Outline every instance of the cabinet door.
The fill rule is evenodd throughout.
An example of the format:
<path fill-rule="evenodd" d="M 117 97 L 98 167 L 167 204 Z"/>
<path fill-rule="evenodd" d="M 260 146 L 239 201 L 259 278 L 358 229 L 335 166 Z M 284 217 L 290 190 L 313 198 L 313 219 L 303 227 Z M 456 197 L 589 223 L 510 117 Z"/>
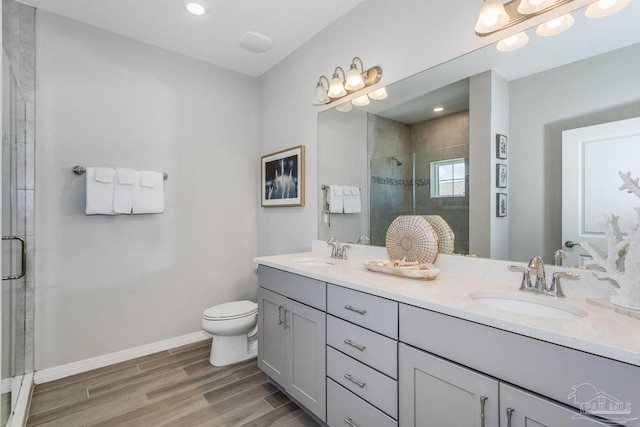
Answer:
<path fill-rule="evenodd" d="M 581 414 L 574 410 L 565 407 L 546 399 L 537 396 L 520 389 L 501 383 L 500 388 L 501 427 L 582 427 L 611 426 L 612 424 L 604 424 L 590 417 Z"/>
<path fill-rule="evenodd" d="M 289 300 L 287 304 L 286 321 L 286 328 L 289 334 L 291 358 L 289 383 L 287 390 L 291 396 L 322 420 L 326 420 L 326 313 L 302 304 Z"/>
<path fill-rule="evenodd" d="M 274 293 L 263 288 L 258 288 L 258 367 L 281 386 L 286 387 L 287 377 L 288 352 L 287 350 L 288 340 L 284 322 L 285 318 L 286 305 L 288 301 L 285 297 Z"/>
<path fill-rule="evenodd" d="M 401 343 L 399 349 L 399 421 L 401 426 L 448 427 L 474 427 L 497 426 L 499 421 L 498 381 Z"/>

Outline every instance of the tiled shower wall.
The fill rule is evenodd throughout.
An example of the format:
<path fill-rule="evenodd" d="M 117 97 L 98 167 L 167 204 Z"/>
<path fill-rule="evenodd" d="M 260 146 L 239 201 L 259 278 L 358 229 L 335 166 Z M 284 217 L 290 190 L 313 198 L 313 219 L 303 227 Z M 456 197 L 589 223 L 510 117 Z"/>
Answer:
<path fill-rule="evenodd" d="M 18 217 L 26 217 L 26 221 L 19 224 L 18 235 L 26 237 L 28 251 L 27 258 L 27 272 L 25 278 L 24 286 L 18 286 L 19 291 L 25 294 L 18 294 L 18 298 L 25 298 L 24 311 L 25 332 L 24 339 L 25 349 L 24 372 L 33 372 L 34 312 L 35 269 L 33 264 L 35 239 L 34 228 L 35 158 L 35 18 L 35 8 L 11 0 L 2 0 L 2 25 L 3 47 L 8 57 L 19 88 L 24 98 L 26 106 L 26 117 L 24 133 L 25 137 L 18 140 L 17 155 L 18 178 L 17 183 Z"/>
<path fill-rule="evenodd" d="M 430 194 L 430 162 L 458 158 L 466 158 L 468 167 L 469 139 L 469 117 L 468 110 L 436 119 L 410 125 L 405 124 L 370 114 L 368 118 L 368 133 L 370 158 L 371 244 L 384 246 L 386 231 L 396 215 L 413 214 L 413 156 L 415 152 L 415 214 L 434 214 L 442 216 L 449 224 L 453 230 L 456 238 L 456 253 L 468 254 L 469 242 L 469 201 L 468 194 L 464 197 L 431 199 Z M 399 165 L 390 157 L 396 157 L 403 165 Z"/>

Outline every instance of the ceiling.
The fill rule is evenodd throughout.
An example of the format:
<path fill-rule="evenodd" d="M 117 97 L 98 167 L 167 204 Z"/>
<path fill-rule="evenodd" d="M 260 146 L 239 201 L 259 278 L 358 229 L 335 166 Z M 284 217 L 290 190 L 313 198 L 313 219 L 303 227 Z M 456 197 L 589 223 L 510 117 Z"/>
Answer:
<path fill-rule="evenodd" d="M 158 47 L 251 76 L 258 77 L 270 69 L 340 17 L 365 0 L 327 0 L 317 1 L 285 0 L 236 0 L 229 2 L 218 0 L 206 0 L 209 10 L 206 15 L 198 17 L 187 13 L 181 0 L 18 0 L 25 4 Z M 238 43 L 242 36 L 249 31 L 265 35 L 273 40 L 273 45 L 267 52 L 256 53 L 243 49 Z"/>

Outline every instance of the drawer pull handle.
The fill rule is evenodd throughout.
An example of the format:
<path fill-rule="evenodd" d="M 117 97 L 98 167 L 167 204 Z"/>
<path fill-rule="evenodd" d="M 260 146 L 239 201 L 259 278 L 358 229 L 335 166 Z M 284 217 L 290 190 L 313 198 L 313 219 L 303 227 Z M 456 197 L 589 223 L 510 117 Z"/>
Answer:
<path fill-rule="evenodd" d="M 364 351 L 366 348 L 366 346 L 362 346 L 354 343 L 349 339 L 345 339 L 344 342 L 346 344 L 359 350 L 360 351 Z"/>
<path fill-rule="evenodd" d="M 278 310 L 279 312 L 279 325 L 283 325 L 284 324 L 283 317 L 283 311 L 284 307 L 283 306 L 279 306 Z"/>
<path fill-rule="evenodd" d="M 358 427 L 357 425 L 352 422 L 352 418 L 348 417 L 350 418 L 346 418 L 345 417 L 344 422 L 347 424 L 351 427 Z"/>
<path fill-rule="evenodd" d="M 345 305 L 344 309 L 345 308 L 347 310 L 352 311 L 361 315 L 363 315 L 368 311 L 364 310 L 355 308 L 353 306 L 349 305 Z"/>
<path fill-rule="evenodd" d="M 512 414 L 514 411 L 514 409 L 510 407 L 506 409 L 507 417 L 507 427 L 511 427 L 512 425 Z"/>
<path fill-rule="evenodd" d="M 486 427 L 485 420 L 485 405 L 487 399 L 489 399 L 485 396 L 481 396 L 480 398 L 481 408 L 481 422 L 480 426 L 482 427 Z"/>
<path fill-rule="evenodd" d="M 353 383 L 357 385 L 361 388 L 364 388 L 366 384 L 366 382 L 361 382 L 356 379 L 350 374 L 345 374 L 344 377 L 345 378 Z"/>

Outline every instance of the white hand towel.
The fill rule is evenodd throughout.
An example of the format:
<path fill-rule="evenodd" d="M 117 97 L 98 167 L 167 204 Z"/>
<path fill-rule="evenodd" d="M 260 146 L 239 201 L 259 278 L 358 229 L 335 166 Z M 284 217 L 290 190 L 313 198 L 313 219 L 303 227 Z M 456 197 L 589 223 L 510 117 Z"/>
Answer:
<path fill-rule="evenodd" d="M 360 189 L 357 187 L 349 186 L 349 196 L 344 196 L 344 213 L 361 213 L 361 202 Z"/>
<path fill-rule="evenodd" d="M 87 167 L 86 172 L 86 206 L 85 211 L 86 215 L 115 215 L 113 208 L 115 180 L 114 179 L 115 171 L 113 168 L 97 167 Z"/>
<path fill-rule="evenodd" d="M 329 209 L 330 213 L 343 213 L 343 206 L 344 196 L 343 187 L 339 185 L 330 185 L 329 191 L 327 197 L 327 201 L 329 205 Z"/>
<path fill-rule="evenodd" d="M 134 185 L 139 174 L 140 173 L 132 169 L 124 168 L 116 168 L 117 180 L 114 191 L 114 202 L 113 209 L 116 213 L 123 214 L 131 214 L 132 212 L 133 205 Z"/>
<path fill-rule="evenodd" d="M 164 213 L 164 186 L 163 173 L 155 171 L 141 171 L 134 186 L 133 195 L 133 206 L 132 210 L 133 214 Z"/>

